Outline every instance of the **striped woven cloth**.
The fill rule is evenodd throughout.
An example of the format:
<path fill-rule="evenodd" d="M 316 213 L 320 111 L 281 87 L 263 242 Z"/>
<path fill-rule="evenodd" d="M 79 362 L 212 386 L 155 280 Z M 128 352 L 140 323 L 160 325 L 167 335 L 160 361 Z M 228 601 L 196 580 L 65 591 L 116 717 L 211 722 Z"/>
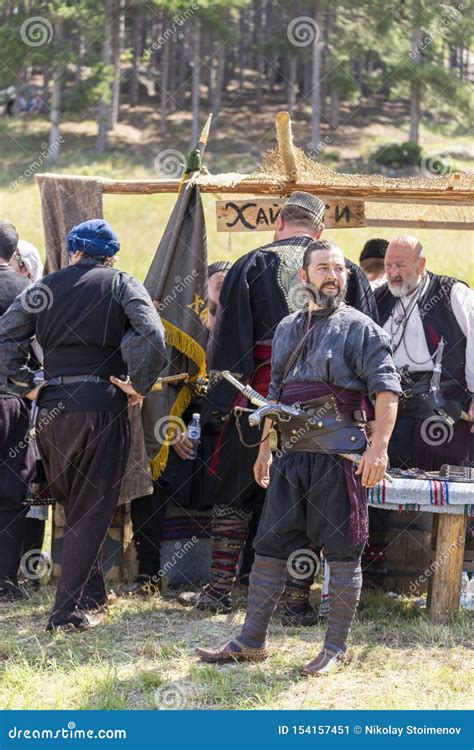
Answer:
<path fill-rule="evenodd" d="M 395 477 L 392 484 L 384 480 L 368 491 L 369 506 L 394 510 L 424 511 L 440 513 L 450 513 L 474 515 L 474 484 L 441 480 L 402 478 Z"/>

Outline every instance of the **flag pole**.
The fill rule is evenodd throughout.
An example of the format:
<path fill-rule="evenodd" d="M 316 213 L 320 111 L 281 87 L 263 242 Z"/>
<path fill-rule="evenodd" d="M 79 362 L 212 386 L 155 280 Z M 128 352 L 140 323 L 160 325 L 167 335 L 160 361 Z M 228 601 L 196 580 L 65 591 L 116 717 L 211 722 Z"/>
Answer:
<path fill-rule="evenodd" d="M 195 147 L 188 156 L 186 167 L 181 180 L 177 194 L 181 193 L 183 187 L 185 183 L 193 173 L 200 170 L 202 166 L 202 161 L 208 140 L 213 114 L 211 113 L 208 117 L 199 137 Z"/>

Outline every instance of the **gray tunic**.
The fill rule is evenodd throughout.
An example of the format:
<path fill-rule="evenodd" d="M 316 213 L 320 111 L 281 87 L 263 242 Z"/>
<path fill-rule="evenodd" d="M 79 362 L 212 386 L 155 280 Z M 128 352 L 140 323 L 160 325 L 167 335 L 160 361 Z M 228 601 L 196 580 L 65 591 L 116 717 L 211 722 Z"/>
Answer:
<path fill-rule="evenodd" d="M 325 382 L 335 386 L 359 391 L 373 398 L 377 392 L 388 391 L 401 395 L 400 380 L 393 361 L 390 339 L 386 332 L 371 319 L 354 308 L 341 303 L 337 310 L 328 316 L 325 311 L 316 311 L 312 313 L 311 325 L 315 326 L 296 362 L 285 379 L 286 384 L 294 382 Z M 286 363 L 307 330 L 308 313 L 307 308 L 284 318 L 277 327 L 272 346 L 271 381 L 268 398 L 278 400 Z"/>

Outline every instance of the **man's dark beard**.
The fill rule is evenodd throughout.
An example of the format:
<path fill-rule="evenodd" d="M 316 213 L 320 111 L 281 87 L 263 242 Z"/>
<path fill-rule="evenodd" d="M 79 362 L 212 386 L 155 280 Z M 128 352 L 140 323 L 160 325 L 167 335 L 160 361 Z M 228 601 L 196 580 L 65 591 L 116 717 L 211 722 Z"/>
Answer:
<path fill-rule="evenodd" d="M 325 293 L 323 289 L 318 289 L 311 285 L 308 290 L 313 302 L 332 313 L 336 309 L 344 299 L 345 295 L 345 288 L 339 288 L 339 292 L 334 296 L 330 296 Z"/>
<path fill-rule="evenodd" d="M 211 315 L 215 316 L 217 309 L 218 306 L 216 302 L 209 300 L 208 303 L 208 311 Z"/>

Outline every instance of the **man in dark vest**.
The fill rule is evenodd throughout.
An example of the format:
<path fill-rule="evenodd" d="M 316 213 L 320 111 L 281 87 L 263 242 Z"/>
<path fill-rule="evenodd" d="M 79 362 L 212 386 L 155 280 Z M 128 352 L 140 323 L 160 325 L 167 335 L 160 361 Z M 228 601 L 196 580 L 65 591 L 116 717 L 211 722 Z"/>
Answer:
<path fill-rule="evenodd" d="M 28 409 L 23 399 L 9 392 L 6 387 L 6 378 L 0 375 L 0 602 L 12 602 L 23 597 L 17 578 L 20 562 L 26 514 L 28 509 L 23 503 L 27 495 L 28 483 L 33 477 L 34 458 L 28 441 L 26 441 L 29 425 Z M 13 224 L 0 220 L 0 315 L 4 314 L 16 298 L 29 284 L 29 280 L 12 269 L 8 264 L 18 248 L 18 234 Z"/>
<path fill-rule="evenodd" d="M 274 241 L 247 254 L 238 260 L 227 275 L 222 289 L 217 317 L 208 352 L 210 372 L 228 370 L 237 374 L 262 394 L 267 395 L 270 382 L 270 363 L 272 340 L 276 327 L 285 316 L 302 307 L 306 299 L 298 274 L 306 247 L 322 235 L 325 205 L 317 196 L 298 191 L 290 196 L 279 214 Z M 215 488 L 212 530 L 212 563 L 210 583 L 201 592 L 185 592 L 177 599 L 185 606 L 194 605 L 203 610 L 229 612 L 232 606 L 231 591 L 240 555 L 246 541 L 252 515 L 261 513 L 265 492 L 253 479 L 253 466 L 257 457 L 260 432 L 257 428 L 249 428 L 245 418 L 239 427 L 233 413 L 233 406 L 248 406 L 246 400 L 237 400 L 232 386 L 220 379 L 208 388 L 209 419 L 221 418 L 223 427 L 208 469 L 215 479 Z M 346 291 L 346 301 L 372 317 L 377 315 L 373 294 L 364 273 L 353 263 L 346 259 L 345 264 L 350 273 Z M 289 580 L 287 607 L 288 624 L 309 624 L 314 619 L 308 605 L 310 580 Z M 242 445 L 239 429 L 247 446 Z"/>
<path fill-rule="evenodd" d="M 389 453 L 391 465 L 398 468 L 416 467 L 427 470 L 438 470 L 442 464 L 464 465 L 468 460 L 470 423 L 461 417 L 461 412 L 468 413 L 472 424 L 474 417 L 473 395 L 474 391 L 474 295 L 467 285 L 447 276 L 440 276 L 426 270 L 426 261 L 422 246 L 416 237 L 406 235 L 393 239 L 387 249 L 385 259 L 387 283 L 376 291 L 380 323 L 391 337 L 395 364 L 402 377 L 403 395 L 400 400 L 397 422 L 390 442 Z M 436 369 L 440 370 L 438 386 Z M 436 368 L 437 352 L 439 361 Z"/>
<path fill-rule="evenodd" d="M 116 508 L 129 450 L 130 439 L 127 406 L 137 404 L 146 396 L 163 367 L 165 355 L 164 332 L 159 316 L 147 292 L 138 280 L 111 267 L 120 246 L 113 229 L 103 220 L 91 220 L 73 228 L 67 237 L 71 265 L 47 276 L 23 292 L 0 321 L 0 373 L 8 379 L 8 388 L 20 396 L 37 400 L 39 411 L 37 441 L 52 495 L 64 508 L 65 521 L 61 575 L 48 628 L 86 629 L 101 619 L 85 612 L 106 605 L 107 599 L 101 571 L 101 548 Z M 44 352 L 44 380 L 39 384 L 28 364 L 28 345 L 34 335 Z"/>

